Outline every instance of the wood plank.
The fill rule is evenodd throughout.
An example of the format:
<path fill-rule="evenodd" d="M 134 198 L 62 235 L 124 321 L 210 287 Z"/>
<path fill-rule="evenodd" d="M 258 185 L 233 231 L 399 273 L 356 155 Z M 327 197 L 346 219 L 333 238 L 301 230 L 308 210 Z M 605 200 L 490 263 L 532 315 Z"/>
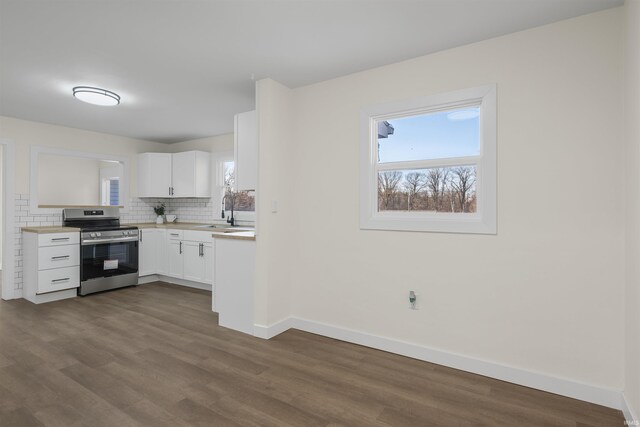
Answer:
<path fill-rule="evenodd" d="M 292 329 L 268 341 L 217 326 L 217 314 L 210 312 L 210 292 L 157 282 L 151 284 L 36 306 L 23 300 L 0 301 L 0 426 L 186 426 L 190 425 L 297 426 L 335 426 L 470 425 L 503 426 L 526 425 L 565 426 L 623 426 L 623 417 L 619 411 L 413 359 Z"/>

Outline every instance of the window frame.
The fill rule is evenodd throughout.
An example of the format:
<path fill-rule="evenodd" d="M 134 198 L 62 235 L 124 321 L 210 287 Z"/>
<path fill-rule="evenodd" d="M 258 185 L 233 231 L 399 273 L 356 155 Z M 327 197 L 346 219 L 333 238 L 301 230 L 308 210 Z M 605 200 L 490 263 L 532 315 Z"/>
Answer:
<path fill-rule="evenodd" d="M 224 151 L 224 152 L 213 153 L 212 160 L 215 173 L 213 175 L 212 200 L 214 208 L 214 219 L 223 221 L 220 216 L 222 201 L 226 187 L 224 183 L 224 164 L 228 162 L 235 162 L 233 151 Z M 256 211 L 234 211 L 234 217 L 237 221 L 250 222 L 255 222 L 256 215 Z M 231 210 L 225 210 L 225 215 L 229 214 Z"/>
<path fill-rule="evenodd" d="M 387 103 L 364 108 L 361 112 L 360 207 L 360 229 L 484 234 L 496 234 L 496 216 L 497 188 L 496 171 L 497 107 L 496 84 L 487 85 L 417 98 Z M 379 163 L 378 158 L 378 143 L 377 122 L 381 121 L 432 113 L 471 106 L 480 106 L 480 154 L 476 156 Z M 471 165 L 476 166 L 476 193 L 477 207 L 475 213 L 439 213 L 419 211 L 378 211 L 378 173 L 383 171 L 424 169 L 439 167 L 453 167 Z"/>

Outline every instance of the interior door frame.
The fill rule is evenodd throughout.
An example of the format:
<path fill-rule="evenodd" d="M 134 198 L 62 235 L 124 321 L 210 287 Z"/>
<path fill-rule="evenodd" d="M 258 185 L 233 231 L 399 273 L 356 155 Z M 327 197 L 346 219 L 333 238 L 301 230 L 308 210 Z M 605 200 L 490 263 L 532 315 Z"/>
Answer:
<path fill-rule="evenodd" d="M 4 148 L 2 167 L 3 181 L 2 196 L 3 200 L 2 207 L 3 212 L 2 261 L 2 278 L 1 299 L 6 300 L 22 297 L 21 292 L 15 289 L 15 278 L 14 274 L 15 266 L 15 217 L 15 145 L 13 140 L 4 138 L 0 138 L 0 144 Z"/>

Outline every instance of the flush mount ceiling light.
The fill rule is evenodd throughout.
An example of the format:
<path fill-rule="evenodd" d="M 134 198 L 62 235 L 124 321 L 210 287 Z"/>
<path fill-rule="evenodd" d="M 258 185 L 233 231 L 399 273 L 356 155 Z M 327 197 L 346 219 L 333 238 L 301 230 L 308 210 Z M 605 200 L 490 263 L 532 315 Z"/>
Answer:
<path fill-rule="evenodd" d="M 104 89 L 86 86 L 78 86 L 73 88 L 73 96 L 80 100 L 91 104 L 105 106 L 114 106 L 120 104 L 120 96 L 113 92 Z"/>

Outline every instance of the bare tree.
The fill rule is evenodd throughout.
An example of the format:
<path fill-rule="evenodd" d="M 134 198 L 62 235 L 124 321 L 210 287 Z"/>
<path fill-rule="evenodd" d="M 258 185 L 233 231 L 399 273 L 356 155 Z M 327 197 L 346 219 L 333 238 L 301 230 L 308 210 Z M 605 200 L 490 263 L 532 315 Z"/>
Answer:
<path fill-rule="evenodd" d="M 378 193 L 380 206 L 383 210 L 387 210 L 393 207 L 393 201 L 396 194 L 398 192 L 403 175 L 403 173 L 399 171 L 385 171 L 378 174 Z"/>
<path fill-rule="evenodd" d="M 403 184 L 403 188 L 406 192 L 408 196 L 408 210 L 412 210 L 415 206 L 417 201 L 418 195 L 426 188 L 427 182 L 427 177 L 424 173 L 418 172 L 410 172 L 405 177 L 405 181 Z"/>
<path fill-rule="evenodd" d="M 224 185 L 227 187 L 231 187 L 234 185 L 235 181 L 235 167 L 231 166 L 230 162 L 226 162 L 224 166 Z"/>
<path fill-rule="evenodd" d="M 437 211 L 439 207 L 440 201 L 440 189 L 443 178 L 443 170 L 439 168 L 432 168 L 434 169 L 429 169 L 426 175 L 426 187 L 430 190 L 434 205 L 434 209 Z"/>
<path fill-rule="evenodd" d="M 468 212 L 468 201 L 471 196 L 475 184 L 476 172 L 475 167 L 465 166 L 453 168 L 453 173 L 455 178 L 451 181 L 451 185 L 455 193 L 459 203 L 461 212 Z"/>
<path fill-rule="evenodd" d="M 428 170 L 426 177 L 426 185 L 432 197 L 434 210 L 438 211 L 445 210 L 446 202 L 445 197 L 447 192 L 449 192 L 450 170 L 447 168 L 434 168 Z"/>

